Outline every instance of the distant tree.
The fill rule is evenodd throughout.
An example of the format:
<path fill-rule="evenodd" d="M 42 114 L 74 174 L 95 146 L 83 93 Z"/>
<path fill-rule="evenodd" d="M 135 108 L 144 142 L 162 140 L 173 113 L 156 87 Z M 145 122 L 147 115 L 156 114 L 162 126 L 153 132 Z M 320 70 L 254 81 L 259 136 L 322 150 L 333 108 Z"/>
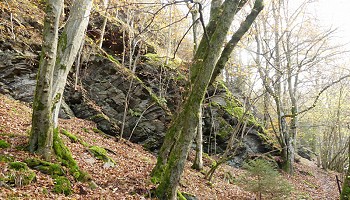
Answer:
<path fill-rule="evenodd" d="M 211 13 L 209 23 L 206 27 L 205 31 L 193 60 L 193 64 L 191 67 L 191 81 L 190 90 L 181 110 L 173 120 L 171 125 L 166 134 L 163 145 L 161 147 L 156 165 L 152 172 L 152 181 L 160 183 L 156 190 L 156 194 L 159 199 L 169 199 L 173 200 L 177 199 L 177 190 L 191 143 L 196 135 L 196 128 L 198 124 L 198 112 L 208 86 L 213 77 L 213 72 L 217 72 L 214 76 L 217 76 L 224 65 L 218 65 L 218 63 L 226 64 L 220 61 L 228 60 L 229 55 L 238 42 L 249 29 L 251 25 L 259 13 L 263 8 L 263 0 L 256 0 L 250 13 L 242 23 L 229 42 L 225 44 L 229 29 L 237 12 L 247 1 L 233 0 L 227 0 L 223 2 L 220 0 L 213 0 L 211 3 Z"/>
<path fill-rule="evenodd" d="M 46 14 L 44 23 L 43 42 L 38 74 L 38 79 L 34 97 L 32 120 L 32 125 L 29 150 L 32 152 L 36 152 L 41 155 L 46 159 L 50 158 L 52 154 L 53 136 L 53 131 L 58 125 L 58 115 L 68 74 L 74 61 L 84 37 L 85 30 L 88 24 L 90 12 L 92 7 L 92 0 L 75 0 L 70 11 L 70 16 L 59 38 L 58 37 L 58 24 L 63 5 L 63 1 L 53 1 L 49 0 L 46 5 Z"/>

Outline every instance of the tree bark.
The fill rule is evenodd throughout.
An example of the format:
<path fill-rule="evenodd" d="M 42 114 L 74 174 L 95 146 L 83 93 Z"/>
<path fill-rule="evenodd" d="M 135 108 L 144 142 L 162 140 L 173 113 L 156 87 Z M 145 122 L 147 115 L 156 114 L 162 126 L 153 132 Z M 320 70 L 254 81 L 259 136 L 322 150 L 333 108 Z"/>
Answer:
<path fill-rule="evenodd" d="M 56 60 L 53 78 L 54 79 L 53 86 L 53 90 L 52 97 L 54 114 L 53 117 L 54 127 L 58 127 L 58 116 L 63 96 L 64 89 L 66 84 L 68 74 L 74 62 L 76 56 L 78 52 L 85 34 L 85 30 L 88 24 L 89 20 L 90 13 L 92 6 L 92 0 L 75 0 L 73 5 L 71 9 L 71 15 L 68 20 L 64 29 L 59 39 L 57 51 L 57 58 Z"/>
<path fill-rule="evenodd" d="M 347 173 L 345 174 L 345 178 L 343 184 L 341 193 L 340 198 L 340 200 L 346 200 L 350 199 L 350 167 L 348 167 Z M 349 141 L 348 156 L 350 157 L 350 139 Z M 350 166 L 350 159 L 349 160 L 349 166 Z"/>
<path fill-rule="evenodd" d="M 238 7 L 240 1 L 236 1 L 226 0 L 221 6 L 220 11 L 221 13 L 218 21 L 209 23 L 207 27 L 207 33 L 210 33 L 210 38 L 203 37 L 195 56 L 192 68 L 191 81 L 191 90 L 178 116 L 172 124 L 166 135 L 164 143 L 159 154 L 156 166 L 152 172 L 152 177 L 154 181 L 159 181 L 160 183 L 156 191 L 157 197 L 160 199 L 168 199 L 175 200 L 177 197 L 177 190 L 181 175 L 182 175 L 190 145 L 196 133 L 195 131 L 198 123 L 198 111 L 213 74 L 214 69 L 220 57 L 225 39 L 236 12 L 231 12 Z M 256 0 L 254 6 L 253 10 L 261 11 L 263 7 L 262 0 Z M 214 30 L 210 29 L 210 25 L 216 28 Z M 250 20 L 255 20 L 255 18 Z M 216 25 L 211 25 L 213 23 Z"/>
<path fill-rule="evenodd" d="M 203 143 L 202 139 L 203 135 L 203 131 L 202 126 L 203 128 L 202 121 L 202 110 L 203 104 L 201 104 L 199 109 L 198 112 L 198 119 L 197 132 L 195 141 L 196 145 L 196 153 L 194 162 L 192 166 L 192 168 L 193 168 L 199 171 L 203 169 L 203 158 L 202 160 L 203 152 Z"/>
<path fill-rule="evenodd" d="M 53 74 L 56 58 L 58 35 L 59 20 L 63 6 L 63 0 L 47 0 L 46 13 L 44 21 L 43 40 L 42 48 L 40 57 L 39 70 L 37 76 L 37 83 L 35 92 L 33 105 L 32 124 L 29 146 L 30 152 L 36 152 L 44 157 L 44 159 L 49 160 L 52 154 L 53 136 L 52 109 L 53 104 L 51 99 L 52 95 L 52 88 Z"/>

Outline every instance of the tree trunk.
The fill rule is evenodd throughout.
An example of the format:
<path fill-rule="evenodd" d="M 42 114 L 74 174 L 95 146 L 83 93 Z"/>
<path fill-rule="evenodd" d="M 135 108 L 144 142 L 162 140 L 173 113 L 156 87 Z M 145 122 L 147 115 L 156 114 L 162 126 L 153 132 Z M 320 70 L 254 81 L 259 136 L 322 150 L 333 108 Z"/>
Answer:
<path fill-rule="evenodd" d="M 197 50 L 192 68 L 191 81 L 191 90 L 179 114 L 175 119 L 167 133 L 163 144 L 159 154 L 156 166 L 152 172 L 152 177 L 154 181 L 159 181 L 160 183 L 156 191 L 158 199 L 168 199 L 175 200 L 177 195 L 177 188 L 182 174 L 190 145 L 196 133 L 195 131 L 198 123 L 198 111 L 205 94 L 207 88 L 212 78 L 213 71 L 220 57 L 225 39 L 236 12 L 231 12 L 237 8 L 241 1 L 235 1 L 227 0 L 221 5 L 220 12 L 218 16 L 219 21 L 213 21 L 208 23 L 207 30 L 207 34 L 210 38 L 203 37 Z M 247 17 L 246 20 L 242 23 L 240 28 L 248 30 L 252 22 L 263 7 L 262 0 L 256 0 L 252 12 L 256 12 L 255 17 L 251 18 Z M 212 27 L 215 27 L 213 31 Z"/>
<path fill-rule="evenodd" d="M 29 148 L 30 152 L 36 152 L 47 160 L 50 159 L 52 153 L 53 137 L 52 108 L 52 88 L 53 74 L 56 58 L 58 35 L 59 20 L 63 5 L 63 0 L 47 0 L 46 13 L 44 22 L 43 39 L 42 49 L 40 57 L 39 69 L 37 77 L 37 83 L 34 98 L 32 120 L 32 125 Z"/>
<path fill-rule="evenodd" d="M 99 41 L 99 45 L 97 45 L 101 48 L 102 48 L 104 37 L 106 27 L 108 19 L 108 14 L 109 0 L 105 0 L 104 2 L 105 14 L 103 23 L 101 29 L 101 35 Z"/>
<path fill-rule="evenodd" d="M 197 170 L 202 170 L 203 168 L 203 161 L 202 157 L 203 151 L 202 136 L 203 138 L 202 113 L 202 109 L 203 105 L 201 103 L 201 105 L 198 112 L 199 116 L 198 119 L 197 133 L 195 141 L 196 145 L 196 153 L 194 162 L 192 166 L 192 168 L 196 169 Z M 200 26 L 199 19 L 199 10 L 198 4 L 194 4 L 192 8 L 191 12 L 193 27 L 192 26 L 193 34 L 193 39 L 194 43 L 193 50 L 193 56 L 195 56 L 198 46 L 199 24 Z M 191 10 L 191 8 L 188 3 L 188 6 Z"/>
<path fill-rule="evenodd" d="M 90 13 L 92 6 L 92 0 L 75 0 L 70 12 L 71 14 L 61 35 L 59 39 L 57 51 L 57 59 L 55 64 L 54 75 L 53 89 L 52 98 L 53 103 L 54 113 L 53 117 L 54 127 L 58 127 L 58 116 L 63 96 L 64 89 L 66 84 L 68 74 L 72 66 L 76 56 L 78 52 L 85 34 L 85 30 L 88 24 L 89 20 Z"/>
<path fill-rule="evenodd" d="M 350 198 L 350 168 L 349 166 L 347 172 L 345 175 L 344 181 L 343 184 L 341 193 L 340 198 L 340 200 L 349 200 Z M 350 139 L 349 141 L 348 156 L 350 157 Z M 349 165 L 350 167 L 350 159 L 349 160 Z"/>
<path fill-rule="evenodd" d="M 202 107 L 203 105 L 201 104 L 199 109 L 198 112 L 198 120 L 197 133 L 195 141 L 196 145 L 196 153 L 194 162 L 192 166 L 192 168 L 193 168 L 200 171 L 201 170 L 203 169 L 203 161 L 202 157 L 203 153 L 203 142 L 202 144 L 203 131 L 202 126 L 203 128 L 202 122 L 203 124 L 202 115 Z"/>

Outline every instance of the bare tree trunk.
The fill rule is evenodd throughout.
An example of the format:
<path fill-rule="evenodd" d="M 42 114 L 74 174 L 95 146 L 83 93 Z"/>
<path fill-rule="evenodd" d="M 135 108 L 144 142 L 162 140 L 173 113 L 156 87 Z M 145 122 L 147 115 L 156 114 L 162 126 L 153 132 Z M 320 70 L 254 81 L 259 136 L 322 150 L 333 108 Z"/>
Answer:
<path fill-rule="evenodd" d="M 101 28 L 101 35 L 99 41 L 99 45 L 98 45 L 101 49 L 102 47 L 102 46 L 104 38 L 105 31 L 108 19 L 108 14 L 109 0 L 104 0 L 104 4 L 105 12 L 104 20 Z"/>
<path fill-rule="evenodd" d="M 53 135 L 52 110 L 53 103 L 52 102 L 52 90 L 53 74 L 56 58 L 58 35 L 59 20 L 63 5 L 63 0 L 48 0 L 46 4 L 46 14 L 44 22 L 43 39 L 42 49 L 40 59 L 37 83 L 34 98 L 32 120 L 32 125 L 29 150 L 43 156 L 47 160 L 52 156 Z"/>
<path fill-rule="evenodd" d="M 79 49 L 84 38 L 85 28 L 86 30 L 89 20 L 90 13 L 92 6 L 92 0 L 75 0 L 73 5 L 71 11 L 72 16 L 70 16 L 62 33 L 59 39 L 57 51 L 57 58 L 55 66 L 54 73 L 53 91 L 52 96 L 54 113 L 53 117 L 54 127 L 58 127 L 58 116 L 63 96 L 63 92 L 65 87 L 68 74 L 72 66 Z"/>

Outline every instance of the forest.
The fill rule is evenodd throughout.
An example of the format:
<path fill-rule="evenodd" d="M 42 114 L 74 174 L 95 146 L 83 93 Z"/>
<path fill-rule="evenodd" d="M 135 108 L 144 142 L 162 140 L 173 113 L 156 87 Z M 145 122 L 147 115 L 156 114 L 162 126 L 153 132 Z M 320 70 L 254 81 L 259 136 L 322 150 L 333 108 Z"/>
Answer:
<path fill-rule="evenodd" d="M 322 21 L 333 17 L 322 13 L 322 5 L 326 5 L 326 10 L 341 14 L 339 3 L 319 0 L 71 0 L 1 0 L 0 8 L 0 199 L 156 199 L 165 200 L 248 199 L 350 199 L 350 123 L 349 119 L 350 107 L 347 102 L 350 97 L 349 39 L 342 37 L 347 30 Z M 343 19 L 335 19 L 340 23 Z"/>

